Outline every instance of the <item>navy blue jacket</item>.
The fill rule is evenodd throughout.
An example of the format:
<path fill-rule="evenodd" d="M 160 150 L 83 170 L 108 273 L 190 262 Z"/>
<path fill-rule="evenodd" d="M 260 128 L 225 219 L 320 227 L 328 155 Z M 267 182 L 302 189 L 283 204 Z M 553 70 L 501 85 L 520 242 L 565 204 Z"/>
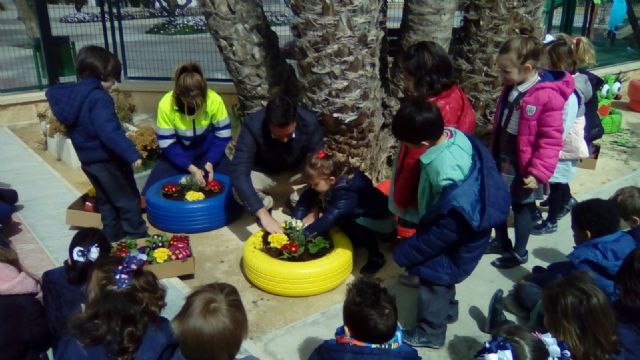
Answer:
<path fill-rule="evenodd" d="M 47 312 L 47 319 L 49 327 L 56 341 L 66 334 L 69 318 L 81 309 L 81 304 L 85 302 L 86 296 L 85 287 L 81 285 L 73 285 L 68 282 L 64 267 L 59 267 L 47 271 L 43 274 L 42 279 L 43 302 Z"/>
<path fill-rule="evenodd" d="M 617 334 L 622 350 L 618 360 L 630 360 L 640 358 L 640 306 L 635 306 L 623 304 L 619 302 L 615 302 L 613 305 L 617 319 Z"/>
<path fill-rule="evenodd" d="M 633 237 L 636 242 L 640 242 L 640 226 L 637 226 L 627 231 L 628 234 Z"/>
<path fill-rule="evenodd" d="M 157 360 L 167 347 L 174 343 L 174 335 L 169 320 L 161 316 L 156 324 L 148 325 L 141 344 L 133 358 L 137 360 Z M 106 349 L 101 345 L 89 347 L 85 347 L 76 339 L 70 336 L 65 336 L 59 343 L 55 354 L 55 359 L 73 359 L 108 360 L 112 359 L 107 354 Z"/>
<path fill-rule="evenodd" d="M 113 99 L 102 86 L 100 80 L 92 77 L 88 77 L 77 83 L 71 84 L 58 85 L 47 90 L 46 95 L 52 111 L 55 116 L 66 128 L 78 157 L 82 164 L 88 164 L 115 159 L 120 159 L 128 164 L 132 164 L 141 157 L 132 141 L 127 138 L 116 114 Z"/>
<path fill-rule="evenodd" d="M 0 358 L 10 360 L 39 359 L 38 355 L 47 351 L 51 343 L 51 339 L 45 316 L 45 310 L 40 301 L 35 298 L 36 294 L 32 293 L 31 294 L 11 295 L 4 295 L 0 296 L 0 318 L 2 321 L 0 328 Z"/>
<path fill-rule="evenodd" d="M 323 147 L 323 134 L 315 114 L 302 108 L 297 108 L 298 115 L 295 136 L 287 142 L 283 143 L 273 139 L 265 118 L 265 108 L 250 114 L 243 124 L 237 142 L 234 155 L 232 161 L 231 172 L 232 184 L 250 213 L 254 213 L 261 209 L 263 205 L 252 184 L 250 175 L 252 170 L 273 174 L 300 168 L 308 154 L 314 153 Z"/>
<path fill-rule="evenodd" d="M 323 216 L 304 229 L 305 237 L 314 234 L 324 234 L 332 227 L 338 225 L 338 222 L 348 220 L 352 221 L 360 217 L 379 219 L 391 216 L 388 206 L 388 197 L 374 186 L 370 178 L 357 169 L 351 176 L 342 176 L 338 178 L 332 189 L 327 192 Z M 309 186 L 300 197 L 293 211 L 292 218 L 303 219 L 320 201 L 320 194 Z"/>
<path fill-rule="evenodd" d="M 585 140 L 589 143 L 601 138 L 604 134 L 604 129 L 598 114 L 598 98 L 597 93 L 603 85 L 604 83 L 603 79 L 585 69 L 580 69 L 578 72 L 587 76 L 592 89 L 593 96 L 585 104 Z"/>
<path fill-rule="evenodd" d="M 510 207 L 510 197 L 504 181 L 498 172 L 494 159 L 486 147 L 473 137 L 468 137 L 473 147 L 472 164 L 468 174 L 463 180 L 445 187 L 433 209 L 424 215 L 420 220 L 415 234 L 396 246 L 393 251 L 394 259 L 399 266 L 407 268 L 408 272 L 419 277 L 423 282 L 445 286 L 459 283 L 471 274 L 488 246 L 492 228 L 505 222 L 508 216 Z"/>
<path fill-rule="evenodd" d="M 351 344 L 338 344 L 334 338 L 330 340 L 326 340 L 316 348 L 310 356 L 308 360 L 351 360 L 362 359 L 377 360 L 394 359 L 417 360 L 421 359 L 416 350 L 408 345 L 404 344 L 393 350 L 350 345 Z"/>

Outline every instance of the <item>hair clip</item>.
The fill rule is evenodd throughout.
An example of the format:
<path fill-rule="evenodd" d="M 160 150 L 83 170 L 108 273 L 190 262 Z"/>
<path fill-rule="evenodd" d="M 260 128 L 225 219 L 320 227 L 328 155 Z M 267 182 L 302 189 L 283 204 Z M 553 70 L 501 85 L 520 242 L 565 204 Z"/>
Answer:
<path fill-rule="evenodd" d="M 513 353 L 511 344 L 507 342 L 501 337 L 497 337 L 485 342 L 484 344 L 484 348 L 477 352 L 474 359 L 481 360 L 515 360 L 515 356 Z"/>
<path fill-rule="evenodd" d="M 316 158 L 319 159 L 323 159 L 326 155 L 325 151 L 323 150 L 319 150 L 316 154 Z"/>
<path fill-rule="evenodd" d="M 131 283 L 133 273 L 144 265 L 145 261 L 141 258 L 137 256 L 130 256 L 125 257 L 122 264 L 117 267 L 114 271 L 114 278 L 116 282 L 116 289 L 122 289 L 128 287 Z"/>
<path fill-rule="evenodd" d="M 88 261 L 95 262 L 100 254 L 100 250 L 97 244 L 93 244 L 88 252 L 85 248 L 79 246 L 75 247 L 72 252 L 72 257 L 74 261 L 80 262 L 84 262 Z"/>

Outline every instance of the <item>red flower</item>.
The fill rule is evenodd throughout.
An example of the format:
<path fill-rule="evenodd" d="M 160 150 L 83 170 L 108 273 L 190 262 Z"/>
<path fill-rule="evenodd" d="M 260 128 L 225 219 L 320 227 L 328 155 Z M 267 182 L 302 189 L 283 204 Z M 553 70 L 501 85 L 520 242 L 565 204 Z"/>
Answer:
<path fill-rule="evenodd" d="M 293 242 L 292 242 L 290 243 L 289 244 L 289 249 L 290 253 L 295 254 L 299 251 L 299 245 L 297 243 Z"/>
<path fill-rule="evenodd" d="M 168 195 L 172 195 L 178 192 L 178 187 L 176 184 L 172 183 L 166 183 L 162 188 L 162 193 Z"/>
<path fill-rule="evenodd" d="M 221 183 L 217 180 L 214 179 L 207 182 L 206 187 L 209 190 L 215 192 L 220 192 L 222 191 L 222 187 Z"/>

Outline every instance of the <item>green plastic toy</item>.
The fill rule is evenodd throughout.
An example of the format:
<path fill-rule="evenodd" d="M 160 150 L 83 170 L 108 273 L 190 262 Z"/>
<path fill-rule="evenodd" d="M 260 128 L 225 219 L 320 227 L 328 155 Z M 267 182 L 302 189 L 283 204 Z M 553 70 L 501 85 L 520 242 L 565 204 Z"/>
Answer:
<path fill-rule="evenodd" d="M 598 113 L 602 123 L 605 133 L 608 134 L 619 132 L 621 128 L 622 118 L 622 112 L 611 107 L 612 100 L 620 100 L 621 98 L 622 80 L 619 73 L 618 75 L 607 75 L 603 76 L 604 84 L 601 89 L 597 92 L 598 100 Z"/>

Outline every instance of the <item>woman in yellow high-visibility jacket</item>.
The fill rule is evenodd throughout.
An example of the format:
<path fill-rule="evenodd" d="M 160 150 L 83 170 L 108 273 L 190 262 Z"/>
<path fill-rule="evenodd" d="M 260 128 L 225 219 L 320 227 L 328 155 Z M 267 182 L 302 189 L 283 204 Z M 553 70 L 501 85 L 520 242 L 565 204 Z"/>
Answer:
<path fill-rule="evenodd" d="M 163 96 L 158 106 L 156 134 L 161 152 L 158 162 L 152 171 L 143 190 L 143 195 L 156 182 L 168 177 L 184 173 L 192 173 L 198 182 L 204 185 L 207 179 L 211 180 L 213 176 L 213 170 L 226 160 L 225 149 L 231 139 L 231 125 L 225 106 L 220 96 L 215 92 L 208 88 L 201 67 L 194 63 L 186 63 L 177 68 L 175 75 L 174 89 Z"/>

